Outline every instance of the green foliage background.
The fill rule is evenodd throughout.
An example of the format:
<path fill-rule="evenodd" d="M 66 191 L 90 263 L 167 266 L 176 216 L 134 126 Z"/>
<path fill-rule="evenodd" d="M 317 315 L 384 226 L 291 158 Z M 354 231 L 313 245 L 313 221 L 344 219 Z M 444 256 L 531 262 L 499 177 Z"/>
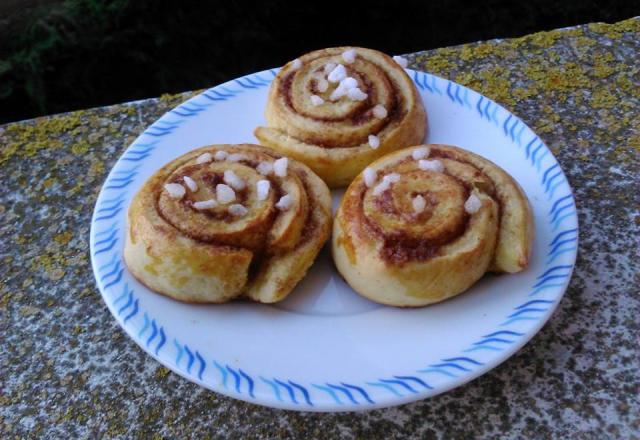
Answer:
<path fill-rule="evenodd" d="M 640 0 L 564 0 L 529 0 L 525 2 L 498 0 L 467 2 L 460 0 L 407 0 L 401 3 L 378 0 L 355 4 L 327 0 L 321 3 L 274 0 L 258 3 L 246 0 L 227 1 L 109 0 L 13 0 L 13 8 L 5 18 L 0 4 L 0 123 L 69 110 L 133 100 L 167 93 L 208 87 L 240 75 L 279 65 L 309 50 L 343 44 L 363 45 L 392 53 L 402 53 L 497 37 L 517 36 L 541 30 L 594 21 L 616 21 L 640 14 Z"/>
<path fill-rule="evenodd" d="M 62 2 L 36 7 L 19 17 L 0 34 L 0 54 L 4 54 L 0 60 L 0 99 L 3 103 L 0 118 L 11 119 L 30 114 L 43 114 L 59 108 L 53 101 L 63 98 L 68 102 L 82 101 L 81 97 L 91 94 L 92 74 L 99 63 L 96 51 L 113 50 L 121 39 L 135 29 L 121 29 L 121 18 L 128 12 L 129 0 L 100 1 L 96 0 L 69 0 Z M 55 78 L 55 84 L 47 83 Z"/>

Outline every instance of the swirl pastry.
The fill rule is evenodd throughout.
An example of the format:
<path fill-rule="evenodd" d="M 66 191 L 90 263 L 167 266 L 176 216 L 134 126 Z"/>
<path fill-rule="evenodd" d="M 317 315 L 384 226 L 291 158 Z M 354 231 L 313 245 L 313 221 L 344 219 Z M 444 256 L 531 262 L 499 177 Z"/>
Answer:
<path fill-rule="evenodd" d="M 465 291 L 488 271 L 513 273 L 523 270 L 528 264 L 533 228 L 531 211 L 525 194 L 512 177 L 492 162 L 468 151 L 453 146 L 430 145 L 409 148 L 389 154 L 370 165 L 351 183 L 344 196 L 334 222 L 332 248 L 335 264 L 348 283 L 360 294 L 376 302 L 397 306 L 422 306 L 440 301 Z"/>
<path fill-rule="evenodd" d="M 276 76 L 270 88 L 265 115 L 268 123 L 268 127 L 258 127 L 254 133 L 260 143 L 307 164 L 332 188 L 346 186 L 363 168 L 374 160 L 400 147 L 422 143 L 427 129 L 426 113 L 415 85 L 398 62 L 383 53 L 374 50 L 352 47 L 338 47 L 311 52 L 285 65 Z"/>
<path fill-rule="evenodd" d="M 190 152 L 172 161 L 150 177 L 133 199 L 128 214 L 128 230 L 124 253 L 126 264 L 133 275 L 151 289 L 181 301 L 204 303 L 220 303 L 242 295 L 256 301 L 270 303 L 282 300 L 302 278 L 330 234 L 331 204 L 329 191 L 324 182 L 303 164 L 283 157 L 269 149 L 253 145 L 212 145 Z"/>

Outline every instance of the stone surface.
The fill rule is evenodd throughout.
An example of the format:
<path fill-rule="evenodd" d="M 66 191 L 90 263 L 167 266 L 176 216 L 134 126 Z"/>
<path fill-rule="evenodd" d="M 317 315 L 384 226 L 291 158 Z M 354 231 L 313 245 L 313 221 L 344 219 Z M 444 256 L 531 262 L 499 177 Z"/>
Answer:
<path fill-rule="evenodd" d="M 160 366 L 125 336 L 109 313 L 96 288 L 89 261 L 88 246 L 90 216 L 100 187 L 118 156 L 148 124 L 190 95 L 184 94 L 32 120 L 0 127 L 0 343 L 0 431 L 2 437 L 83 438 L 113 437 L 344 438 L 477 438 L 640 438 L 639 282 L 638 273 L 640 124 L 640 18 L 611 25 L 594 24 L 507 40 L 495 40 L 409 55 L 413 66 L 465 84 L 500 102 L 529 124 L 554 151 L 574 188 L 579 210 L 581 233 L 577 268 L 566 295 L 550 322 L 525 348 L 494 370 L 467 385 L 431 399 L 399 407 L 356 414 L 308 414 L 269 409 L 232 400 L 200 388 Z"/>

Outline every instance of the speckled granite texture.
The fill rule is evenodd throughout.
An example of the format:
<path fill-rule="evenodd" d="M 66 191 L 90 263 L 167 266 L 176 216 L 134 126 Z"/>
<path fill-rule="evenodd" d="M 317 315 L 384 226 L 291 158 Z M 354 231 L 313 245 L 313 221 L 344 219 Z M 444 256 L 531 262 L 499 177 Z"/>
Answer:
<path fill-rule="evenodd" d="M 89 222 L 95 199 L 110 167 L 140 131 L 190 94 L 180 95 L 32 120 L 0 127 L 0 341 L 0 437 L 83 438 L 115 437 L 166 438 L 412 438 L 640 438 L 640 400 L 638 237 L 640 226 L 638 186 L 640 174 L 640 18 L 611 25 L 595 24 L 508 40 L 495 40 L 411 55 L 412 65 L 472 87 L 505 105 L 540 134 L 559 159 L 576 193 L 582 236 L 576 271 L 564 300 L 548 324 L 524 349 L 494 370 L 471 383 L 438 397 L 400 407 L 357 414 L 311 414 L 274 410 L 235 401 L 197 387 L 159 365 L 125 336 L 109 313 L 96 288 L 88 255 Z"/>

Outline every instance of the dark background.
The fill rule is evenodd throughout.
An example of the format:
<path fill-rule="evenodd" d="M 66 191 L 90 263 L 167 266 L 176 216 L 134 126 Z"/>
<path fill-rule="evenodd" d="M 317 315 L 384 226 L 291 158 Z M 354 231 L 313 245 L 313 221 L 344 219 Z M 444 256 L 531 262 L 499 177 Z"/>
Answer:
<path fill-rule="evenodd" d="M 237 76 L 280 65 L 309 50 L 344 44 L 372 47 L 392 54 L 397 54 L 499 37 L 519 36 L 538 31 L 597 21 L 613 22 L 640 15 L 640 0 L 537 0 L 515 1 L 490 0 L 473 2 L 436 0 L 406 1 L 368 1 L 357 5 L 326 0 L 288 2 L 276 0 L 259 2 L 244 1 L 58 0 L 0 0 L 0 123 L 47 114 L 156 96 L 161 94 L 209 87 Z"/>

